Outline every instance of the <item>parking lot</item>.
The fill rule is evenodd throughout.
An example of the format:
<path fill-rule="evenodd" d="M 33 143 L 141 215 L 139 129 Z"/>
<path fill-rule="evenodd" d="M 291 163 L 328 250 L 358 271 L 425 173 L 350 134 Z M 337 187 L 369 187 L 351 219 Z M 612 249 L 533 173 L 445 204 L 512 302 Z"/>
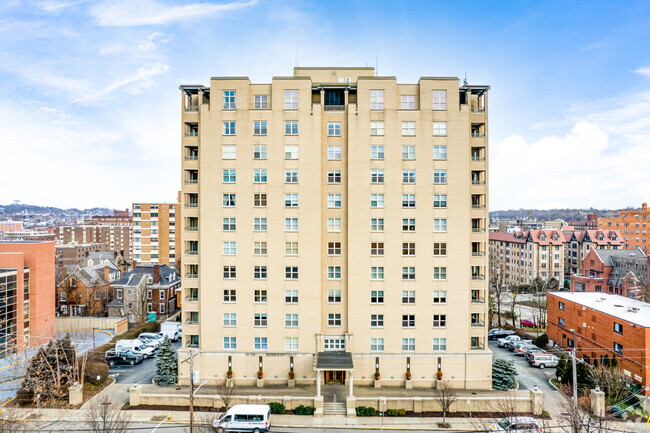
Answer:
<path fill-rule="evenodd" d="M 115 378 L 117 384 L 131 384 L 135 383 L 144 384 L 151 384 L 156 372 L 156 357 L 142 360 L 142 362 L 133 366 L 127 365 L 116 365 L 109 368 L 109 375 Z M 172 344 L 172 347 L 176 350 L 180 347 L 181 343 L 180 340 Z"/>
<path fill-rule="evenodd" d="M 516 378 L 520 385 L 520 389 L 531 389 L 536 386 L 543 391 L 556 391 L 548 382 L 549 379 L 554 378 L 555 368 L 549 368 L 541 369 L 529 366 L 524 356 L 517 356 L 512 352 L 504 348 L 499 347 L 497 341 L 490 341 L 489 346 L 494 354 L 494 359 L 505 358 L 514 360 L 518 374 Z"/>

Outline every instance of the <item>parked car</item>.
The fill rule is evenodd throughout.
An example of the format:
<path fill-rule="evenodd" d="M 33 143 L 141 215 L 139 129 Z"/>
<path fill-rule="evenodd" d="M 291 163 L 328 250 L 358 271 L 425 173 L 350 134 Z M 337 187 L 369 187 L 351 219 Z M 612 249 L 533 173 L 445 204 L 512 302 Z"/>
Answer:
<path fill-rule="evenodd" d="M 161 332 L 160 332 L 163 336 L 167 336 L 171 341 L 177 341 L 181 337 L 182 331 L 182 326 L 180 322 L 166 321 L 161 324 Z"/>
<path fill-rule="evenodd" d="M 543 369 L 546 367 L 556 367 L 558 363 L 559 359 L 555 356 L 551 354 L 545 353 L 533 353 L 528 359 L 529 364 L 534 367 L 539 367 L 537 368 Z"/>
<path fill-rule="evenodd" d="M 158 349 L 160 344 L 159 340 L 145 337 L 138 337 L 138 340 L 142 341 L 146 347 L 151 347 L 154 351 L 154 353 Z"/>
<path fill-rule="evenodd" d="M 530 320 L 525 319 L 521 319 L 523 320 L 520 320 L 520 326 L 523 327 L 528 327 L 535 328 L 539 327 L 538 324 L 535 323 Z"/>
<path fill-rule="evenodd" d="M 105 354 L 105 358 L 107 362 L 111 366 L 118 364 L 125 364 L 134 365 L 140 363 L 144 358 L 144 356 L 140 354 L 137 354 L 130 350 L 126 350 L 118 353 L 113 349 L 109 349 Z"/>
<path fill-rule="evenodd" d="M 488 340 L 496 340 L 500 338 L 506 337 L 506 336 L 515 334 L 515 330 L 507 330 L 500 328 L 494 328 L 488 331 Z"/>
<path fill-rule="evenodd" d="M 136 339 L 125 339 L 119 340 L 116 344 L 115 349 L 118 354 L 124 351 L 130 350 L 137 354 L 141 354 L 145 359 L 154 356 L 154 349 L 150 347 L 146 347 L 143 341 Z"/>
<path fill-rule="evenodd" d="M 510 335 L 503 338 L 499 338 L 498 341 L 497 339 L 499 347 L 506 347 L 507 349 L 507 345 L 512 341 L 519 341 L 520 337 L 516 335 Z"/>
<path fill-rule="evenodd" d="M 531 417 L 507 417 L 490 426 L 490 430 L 501 432 L 520 432 L 518 433 L 542 432 L 542 430 L 537 421 L 537 420 Z"/>
<path fill-rule="evenodd" d="M 514 351 L 516 346 L 518 345 L 525 344 L 532 344 L 532 340 L 528 339 L 519 339 L 521 340 L 511 342 L 508 344 L 508 348 L 510 351 Z"/>
<path fill-rule="evenodd" d="M 537 348 L 537 347 L 532 344 L 521 344 L 516 346 L 514 351 L 515 355 L 522 356 L 524 356 L 526 351 Z"/>
<path fill-rule="evenodd" d="M 147 338 L 158 341 L 159 344 L 162 343 L 164 337 L 162 332 L 157 333 L 145 332 L 146 333 L 141 333 L 138 338 L 142 337 Z"/>
<path fill-rule="evenodd" d="M 546 353 L 546 351 L 536 346 L 535 346 L 531 348 L 525 351 L 524 350 L 523 356 L 528 360 L 531 355 L 537 353 Z"/>

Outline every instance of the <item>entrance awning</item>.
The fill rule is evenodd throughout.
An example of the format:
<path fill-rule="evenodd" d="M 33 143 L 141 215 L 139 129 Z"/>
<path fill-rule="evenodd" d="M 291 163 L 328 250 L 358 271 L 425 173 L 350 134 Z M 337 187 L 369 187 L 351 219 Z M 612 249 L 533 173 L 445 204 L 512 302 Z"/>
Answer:
<path fill-rule="evenodd" d="M 315 370 L 324 370 L 345 371 L 354 370 L 352 355 L 350 352 L 319 352 L 317 355 Z"/>

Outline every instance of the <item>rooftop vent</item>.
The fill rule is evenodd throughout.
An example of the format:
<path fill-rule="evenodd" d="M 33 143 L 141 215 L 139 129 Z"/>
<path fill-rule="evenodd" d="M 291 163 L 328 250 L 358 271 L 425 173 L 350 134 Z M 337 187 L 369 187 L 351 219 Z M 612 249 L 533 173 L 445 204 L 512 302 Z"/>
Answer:
<path fill-rule="evenodd" d="M 628 312 L 632 312 L 635 313 L 639 311 L 639 308 L 635 307 L 629 307 L 628 310 Z"/>
<path fill-rule="evenodd" d="M 622 308 L 624 306 L 622 305 L 616 304 L 613 306 Z"/>

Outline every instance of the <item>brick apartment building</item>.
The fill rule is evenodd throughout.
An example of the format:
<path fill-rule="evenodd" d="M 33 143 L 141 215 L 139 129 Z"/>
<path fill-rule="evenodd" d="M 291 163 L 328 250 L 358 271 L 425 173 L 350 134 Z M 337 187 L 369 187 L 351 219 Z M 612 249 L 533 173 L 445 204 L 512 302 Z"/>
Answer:
<path fill-rule="evenodd" d="M 567 349 L 575 349 L 577 357 L 592 365 L 595 359 L 602 364 L 604 357 L 612 358 L 616 356 L 621 372 L 634 383 L 645 387 L 648 377 L 648 359 L 650 347 L 650 304 L 636 300 L 603 293 L 561 292 L 549 292 L 547 298 L 547 333 L 550 339 Z M 645 391 L 647 396 L 650 391 Z"/>
<path fill-rule="evenodd" d="M 17 231 L 23 230 L 23 223 L 24 222 L 20 221 L 4 220 L 6 221 L 0 221 L 0 232 L 4 232 Z"/>
<path fill-rule="evenodd" d="M 604 250 L 592 249 L 583 260 L 583 272 L 571 275 L 571 292 L 602 292 L 619 295 L 635 299 L 644 298 L 645 289 L 648 279 L 648 262 L 650 258 L 638 248 L 633 250 Z"/>
<path fill-rule="evenodd" d="M 609 250 L 615 250 L 623 248 L 623 238 L 618 230 L 575 230 L 571 232 L 565 230 L 565 237 L 567 238 L 568 246 L 567 254 L 565 258 L 565 274 L 570 275 L 575 273 L 579 274 L 583 272 L 582 264 L 584 259 L 589 252 L 594 249 Z"/>
<path fill-rule="evenodd" d="M 25 344 L 36 346 L 46 343 L 55 336 L 54 251 L 54 242 L 0 242 L 0 358 L 14 350 L 19 349 Z"/>
<path fill-rule="evenodd" d="M 574 221 L 567 221 L 568 225 L 573 227 L 573 229 L 577 231 L 580 230 L 594 230 L 598 229 L 598 214 L 588 214 L 586 220 Z"/>
<path fill-rule="evenodd" d="M 108 245 L 101 243 L 77 244 L 73 243 L 71 244 L 60 244 L 56 245 L 56 260 L 55 262 L 57 267 L 71 265 L 81 265 L 89 254 L 92 253 L 109 251 Z"/>
<path fill-rule="evenodd" d="M 132 218 L 130 214 L 128 209 L 122 211 L 114 211 L 114 215 L 110 215 L 94 216 L 89 220 L 85 220 L 85 224 L 113 225 L 114 226 L 130 226 L 132 223 Z"/>
<path fill-rule="evenodd" d="M 180 221 L 180 203 L 133 203 L 133 259 L 138 263 L 167 265 L 180 269 L 181 252 L 176 253 L 176 245 L 182 246 L 181 238 L 182 230 L 177 230 L 176 221 Z"/>
<path fill-rule="evenodd" d="M 57 239 L 59 244 L 68 244 L 75 243 L 79 244 L 100 243 L 105 244 L 108 250 L 118 252 L 122 254 L 126 261 L 131 261 L 132 241 L 132 225 L 114 225 L 84 224 L 86 225 L 68 226 L 63 226 L 57 227 Z"/>
<path fill-rule="evenodd" d="M 611 218 L 598 218 L 598 228 L 602 230 L 608 229 L 619 230 L 623 236 L 624 242 L 624 248 L 629 249 L 639 248 L 647 253 L 650 245 L 650 237 L 648 233 L 650 230 L 650 212 L 647 203 L 643 203 L 640 210 L 619 210 L 619 217 Z"/>

